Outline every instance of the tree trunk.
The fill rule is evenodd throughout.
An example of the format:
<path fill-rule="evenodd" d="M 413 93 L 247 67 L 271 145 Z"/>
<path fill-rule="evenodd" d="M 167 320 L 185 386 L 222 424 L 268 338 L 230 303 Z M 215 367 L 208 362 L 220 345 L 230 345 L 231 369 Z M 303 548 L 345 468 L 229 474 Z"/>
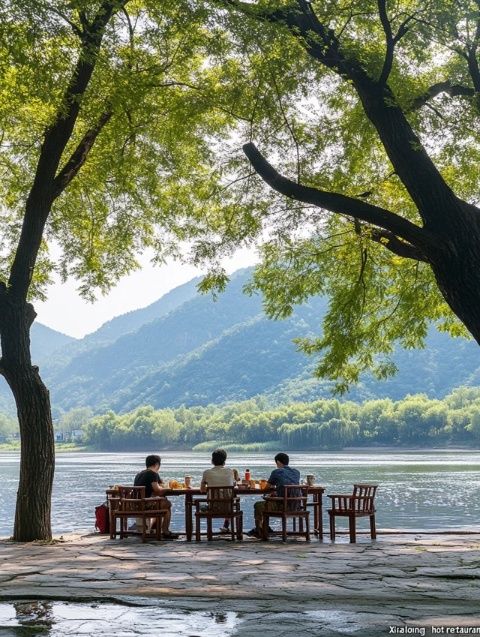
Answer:
<path fill-rule="evenodd" d="M 474 338 L 480 345 L 480 210 L 465 202 L 457 200 L 457 204 L 448 224 L 439 224 L 435 230 L 439 241 L 439 245 L 443 246 L 441 258 L 432 260 L 432 268 L 441 293 L 454 313 L 467 328 Z"/>
<path fill-rule="evenodd" d="M 20 429 L 21 449 L 20 472 L 13 539 L 18 541 L 51 540 L 51 496 L 54 472 L 55 455 L 54 440 L 49 394 L 38 373 L 38 368 L 31 365 L 29 330 L 35 316 L 32 305 L 10 298 L 5 289 L 1 295 L 1 313 L 0 324 L 2 351 L 1 370 L 7 381 L 15 398 Z"/>

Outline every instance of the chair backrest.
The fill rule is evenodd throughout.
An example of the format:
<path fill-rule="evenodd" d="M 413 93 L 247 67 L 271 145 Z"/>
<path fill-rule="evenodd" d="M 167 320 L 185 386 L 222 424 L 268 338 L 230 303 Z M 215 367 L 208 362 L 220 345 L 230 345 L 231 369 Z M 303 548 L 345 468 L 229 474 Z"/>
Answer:
<path fill-rule="evenodd" d="M 307 507 L 308 491 L 308 486 L 300 485 L 284 485 L 283 506 L 283 512 L 302 511 L 306 511 Z"/>
<path fill-rule="evenodd" d="M 356 512 L 366 514 L 375 512 L 374 501 L 378 485 L 368 484 L 353 484 L 353 507 Z"/>
<path fill-rule="evenodd" d="M 233 486 L 215 487 L 207 487 L 208 510 L 211 512 L 223 515 L 231 515 L 234 511 L 234 505 L 235 491 Z"/>
<path fill-rule="evenodd" d="M 143 511 L 145 507 L 144 499 L 145 497 L 145 486 L 126 486 L 120 485 L 118 488 L 119 503 L 118 504 L 118 510 L 123 511 Z"/>
<path fill-rule="evenodd" d="M 145 496 L 145 486 L 126 486 L 120 485 L 117 487 L 118 491 L 118 497 L 123 498 L 133 499 L 144 498 Z"/>

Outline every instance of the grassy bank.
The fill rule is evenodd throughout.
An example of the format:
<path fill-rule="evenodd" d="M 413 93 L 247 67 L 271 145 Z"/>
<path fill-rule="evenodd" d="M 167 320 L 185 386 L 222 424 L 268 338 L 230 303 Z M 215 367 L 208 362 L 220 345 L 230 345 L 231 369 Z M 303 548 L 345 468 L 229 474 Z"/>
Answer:
<path fill-rule="evenodd" d="M 82 452 L 93 451 L 86 446 L 82 446 L 75 443 L 57 443 L 55 446 L 56 453 L 69 452 Z M 20 442 L 14 441 L 16 442 L 0 443 L 0 452 L 20 452 Z"/>
<path fill-rule="evenodd" d="M 233 441 L 224 441 L 212 440 L 210 441 L 205 441 L 196 445 L 192 449 L 192 451 L 209 452 L 216 448 L 221 448 L 227 450 L 225 451 L 250 453 L 272 451 L 279 449 L 281 445 L 281 441 L 277 440 L 264 442 L 240 443 L 236 443 Z"/>

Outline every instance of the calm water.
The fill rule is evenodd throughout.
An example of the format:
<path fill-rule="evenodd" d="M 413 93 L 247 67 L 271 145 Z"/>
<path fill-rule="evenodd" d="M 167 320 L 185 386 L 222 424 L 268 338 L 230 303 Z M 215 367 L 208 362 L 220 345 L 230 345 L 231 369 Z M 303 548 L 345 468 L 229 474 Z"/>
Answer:
<path fill-rule="evenodd" d="M 108 603 L 78 604 L 63 602 L 37 601 L 0 603 L 0 635 L 31 635 L 38 634 L 53 637 L 102 635 L 104 637 L 121 637 L 153 634 L 165 637 L 227 637 L 231 635 L 239 621 L 235 613 L 183 612 L 170 608 L 166 609 L 150 605 L 145 607 L 131 607 Z"/>
<path fill-rule="evenodd" d="M 291 465 L 298 468 L 303 476 L 309 473 L 316 475 L 316 482 L 325 486 L 327 493 L 350 492 L 354 482 L 372 482 L 380 485 L 377 497 L 377 523 L 379 528 L 395 528 L 420 530 L 443 529 L 480 529 L 480 452 L 435 450 L 398 453 L 331 453 L 317 454 L 299 453 L 291 454 Z M 79 530 L 94 530 L 94 507 L 104 500 L 105 488 L 112 484 L 132 483 L 135 473 L 143 468 L 145 454 L 132 453 L 99 454 L 93 453 L 58 453 L 53 498 L 53 529 L 56 534 Z M 12 530 L 18 475 L 18 453 L 0 453 L 0 536 L 10 535 Z M 162 454 L 162 479 L 181 478 L 186 474 L 192 475 L 194 484 L 198 486 L 203 469 L 210 467 L 210 455 L 188 452 L 171 452 Z M 270 454 L 233 454 L 229 454 L 229 466 L 238 468 L 241 473 L 248 467 L 254 478 L 267 477 L 274 467 Z M 173 527 L 180 530 L 184 527 L 183 498 L 173 498 Z M 246 530 L 252 525 L 252 513 L 254 497 L 247 497 L 243 505 Z M 70 498 L 73 490 L 78 497 L 75 512 L 71 511 Z"/>

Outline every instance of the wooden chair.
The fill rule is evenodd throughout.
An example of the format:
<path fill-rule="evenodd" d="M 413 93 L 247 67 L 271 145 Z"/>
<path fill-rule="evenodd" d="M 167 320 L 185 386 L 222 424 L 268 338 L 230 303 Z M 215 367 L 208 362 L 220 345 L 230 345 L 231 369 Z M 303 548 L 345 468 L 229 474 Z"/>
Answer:
<path fill-rule="evenodd" d="M 213 538 L 212 519 L 228 519 L 230 522 L 230 535 L 232 540 L 235 540 L 235 536 L 239 540 L 243 540 L 243 513 L 240 509 L 240 500 L 235 493 L 234 487 L 229 486 L 227 487 L 207 487 L 207 497 L 195 500 L 196 541 L 200 541 L 201 535 L 200 523 L 202 519 L 206 519 L 207 527 L 207 540 L 211 541 Z"/>
<path fill-rule="evenodd" d="M 352 543 L 356 543 L 356 522 L 357 518 L 369 516 L 370 520 L 370 525 L 371 539 L 376 539 L 375 511 L 374 500 L 378 485 L 366 484 L 355 484 L 353 487 L 353 494 L 339 494 L 327 495 L 332 501 L 332 508 L 328 510 L 330 522 L 330 537 L 333 542 L 335 539 L 335 517 L 348 517 L 350 541 Z"/>
<path fill-rule="evenodd" d="M 307 542 L 310 541 L 309 511 L 307 510 L 308 486 L 300 485 L 286 485 L 284 488 L 284 494 L 282 498 L 276 496 L 265 498 L 266 502 L 277 503 L 278 510 L 268 509 L 268 503 L 262 514 L 262 521 L 263 539 L 268 540 L 269 533 L 268 532 L 270 518 L 281 518 L 282 522 L 282 529 L 281 534 L 283 542 L 287 540 L 287 536 L 305 536 Z M 293 526 L 293 530 L 287 531 L 287 520 L 292 518 Z M 299 531 L 296 530 L 296 524 L 297 518 L 299 523 Z M 305 531 L 304 528 L 304 520 L 305 522 Z"/>
<path fill-rule="evenodd" d="M 160 502 L 156 508 L 154 505 L 159 500 L 155 497 L 145 498 L 145 486 L 118 486 L 118 497 L 109 498 L 109 502 L 111 509 L 111 522 L 110 535 L 111 539 L 115 539 L 117 534 L 117 519 L 120 522 L 118 534 L 121 539 L 131 535 L 141 535 L 143 543 L 150 538 L 162 540 L 162 525 L 163 519 L 168 511 L 160 508 Z M 136 525 L 136 529 L 128 529 L 128 519 L 135 519 Z M 155 527 L 155 534 L 151 534 L 149 526 L 153 520 Z"/>

